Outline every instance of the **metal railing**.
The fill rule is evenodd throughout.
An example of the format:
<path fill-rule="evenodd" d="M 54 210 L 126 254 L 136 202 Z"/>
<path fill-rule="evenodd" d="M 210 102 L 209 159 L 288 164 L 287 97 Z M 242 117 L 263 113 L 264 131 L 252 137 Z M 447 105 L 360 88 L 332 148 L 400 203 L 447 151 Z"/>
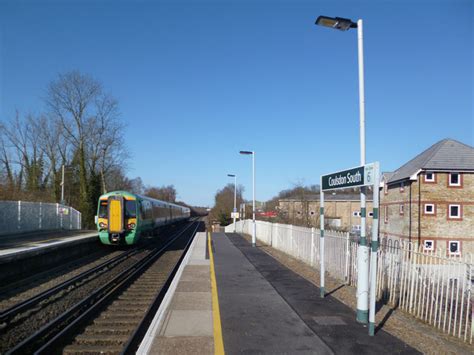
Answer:
<path fill-rule="evenodd" d="M 81 229 L 81 213 L 74 208 L 56 203 L 31 202 L 23 201 L 0 201 L 0 235 L 4 235 L 45 230 L 77 230 Z"/>
<path fill-rule="evenodd" d="M 377 255 L 377 299 L 398 308 L 449 334 L 472 344 L 474 327 L 473 304 L 474 259 L 471 253 L 460 256 L 448 256 L 447 250 L 438 247 L 436 252 L 423 250 L 422 246 L 412 243 L 389 239 L 383 241 Z M 266 222 L 256 220 L 257 239 L 312 266 L 318 267 L 320 256 L 320 238 L 318 229 Z M 325 270 L 333 277 L 353 286 L 357 285 L 357 244 L 348 233 L 325 230 Z M 236 223 L 237 233 L 252 234 L 252 220 L 244 220 Z M 235 229 L 232 224 L 226 227 L 226 232 L 231 232 Z"/>

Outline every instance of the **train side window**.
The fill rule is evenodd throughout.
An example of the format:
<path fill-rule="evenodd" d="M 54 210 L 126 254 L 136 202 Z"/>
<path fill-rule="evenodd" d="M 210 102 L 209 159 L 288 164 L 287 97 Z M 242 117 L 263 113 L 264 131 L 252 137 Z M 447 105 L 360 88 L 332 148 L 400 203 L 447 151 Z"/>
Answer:
<path fill-rule="evenodd" d="M 107 201 L 101 201 L 99 206 L 98 217 L 101 218 L 107 218 L 107 209 L 108 205 Z"/>
<path fill-rule="evenodd" d="M 146 208 L 145 203 L 144 201 L 140 203 L 140 216 L 142 220 L 145 219 L 146 219 Z"/>

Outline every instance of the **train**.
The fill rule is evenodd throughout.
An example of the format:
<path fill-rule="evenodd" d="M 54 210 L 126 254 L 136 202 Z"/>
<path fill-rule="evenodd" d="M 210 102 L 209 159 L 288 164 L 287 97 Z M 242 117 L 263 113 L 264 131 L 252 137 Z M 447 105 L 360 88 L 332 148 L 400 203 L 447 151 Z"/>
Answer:
<path fill-rule="evenodd" d="M 150 234 L 155 228 L 177 222 L 189 219 L 191 211 L 190 208 L 140 195 L 131 193 L 126 191 L 114 191 L 99 196 L 96 220 L 97 229 L 99 233 L 100 243 L 108 245 L 133 245 L 137 243 L 142 235 Z"/>

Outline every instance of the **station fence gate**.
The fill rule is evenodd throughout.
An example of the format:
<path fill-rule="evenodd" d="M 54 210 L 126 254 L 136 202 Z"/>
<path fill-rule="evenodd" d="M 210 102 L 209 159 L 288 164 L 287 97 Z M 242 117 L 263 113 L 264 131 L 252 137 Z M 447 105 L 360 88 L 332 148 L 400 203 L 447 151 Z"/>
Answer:
<path fill-rule="evenodd" d="M 56 203 L 31 202 L 23 201 L 0 201 L 0 235 L 4 235 L 44 230 L 81 230 L 81 213 L 74 208 Z"/>
<path fill-rule="evenodd" d="M 422 246 L 416 243 L 384 238 L 379 248 L 377 258 L 377 299 L 395 308 L 399 308 L 406 312 L 447 333 L 471 344 L 473 339 L 473 303 L 474 259 L 472 254 L 465 254 L 461 256 L 448 256 L 447 249 L 439 248 L 435 251 L 424 251 Z M 311 266 L 319 268 L 320 252 L 320 233 L 319 229 L 260 221 L 256 221 L 256 236 L 258 240 Z M 329 230 L 325 230 L 325 264 L 326 272 L 333 277 L 353 286 L 357 285 L 357 243 L 349 233 Z M 252 235 L 252 220 L 236 221 L 236 233 Z M 232 223 L 225 228 L 227 233 L 235 231 Z"/>

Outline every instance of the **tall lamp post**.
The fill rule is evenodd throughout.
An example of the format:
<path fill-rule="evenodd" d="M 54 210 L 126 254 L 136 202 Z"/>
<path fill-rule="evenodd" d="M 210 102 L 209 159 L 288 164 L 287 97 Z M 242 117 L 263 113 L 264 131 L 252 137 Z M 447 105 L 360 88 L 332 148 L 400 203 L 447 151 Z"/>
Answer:
<path fill-rule="evenodd" d="M 234 234 L 236 231 L 236 214 L 237 210 L 236 205 L 236 186 L 237 178 L 235 174 L 227 174 L 228 177 L 233 177 L 234 179 L 234 197 L 233 214 L 233 226 Z"/>
<path fill-rule="evenodd" d="M 365 101 L 364 78 L 363 34 L 363 22 L 360 18 L 356 23 L 349 19 L 341 18 L 337 17 L 333 18 L 324 16 L 319 16 L 316 21 L 316 25 L 328 27 L 342 31 L 346 31 L 352 28 L 357 28 L 358 38 L 358 55 L 359 77 L 359 124 L 360 128 L 359 132 L 360 136 L 360 164 L 365 166 Z M 368 323 L 368 305 L 369 283 L 368 277 L 369 269 L 369 249 L 366 234 L 366 191 L 365 187 L 361 187 L 361 233 L 358 245 L 358 258 L 357 262 L 358 268 L 357 299 L 357 321 L 363 323 Z"/>
<path fill-rule="evenodd" d="M 253 151 L 240 151 L 240 154 L 245 155 L 252 155 L 252 176 L 253 184 L 252 182 L 253 200 L 252 216 L 253 220 L 252 239 L 252 246 L 255 247 L 256 245 L 256 226 L 255 215 L 256 211 L 255 200 L 255 152 Z"/>

